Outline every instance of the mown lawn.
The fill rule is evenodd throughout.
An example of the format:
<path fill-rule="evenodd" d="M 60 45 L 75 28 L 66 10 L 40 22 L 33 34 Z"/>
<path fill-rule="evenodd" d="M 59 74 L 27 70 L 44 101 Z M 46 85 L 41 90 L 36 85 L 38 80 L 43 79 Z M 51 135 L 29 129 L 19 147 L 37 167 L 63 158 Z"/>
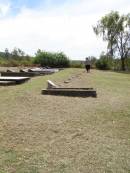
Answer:
<path fill-rule="evenodd" d="M 5 87 L 0 86 L 0 173 L 130 173 L 130 74 L 117 73 L 113 72 L 97 71 L 93 70 L 89 75 L 82 69 L 67 69 L 58 73 L 51 75 L 32 78 L 29 82 L 21 85 Z M 62 86 L 71 87 L 92 87 L 96 88 L 98 96 L 97 98 L 86 98 L 55 96 L 47 96 L 41 95 L 41 90 L 46 87 L 46 80 L 49 79 Z M 69 83 L 64 83 L 64 80 L 69 80 Z"/>

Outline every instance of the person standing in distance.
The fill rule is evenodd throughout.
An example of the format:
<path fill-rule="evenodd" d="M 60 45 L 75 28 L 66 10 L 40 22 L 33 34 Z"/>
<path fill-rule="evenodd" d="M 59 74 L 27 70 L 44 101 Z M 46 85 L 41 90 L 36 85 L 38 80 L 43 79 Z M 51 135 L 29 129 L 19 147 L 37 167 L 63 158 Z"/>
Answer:
<path fill-rule="evenodd" d="M 86 58 L 85 62 L 85 66 L 87 73 L 90 72 L 91 64 L 90 60 L 88 59 L 90 58 Z"/>

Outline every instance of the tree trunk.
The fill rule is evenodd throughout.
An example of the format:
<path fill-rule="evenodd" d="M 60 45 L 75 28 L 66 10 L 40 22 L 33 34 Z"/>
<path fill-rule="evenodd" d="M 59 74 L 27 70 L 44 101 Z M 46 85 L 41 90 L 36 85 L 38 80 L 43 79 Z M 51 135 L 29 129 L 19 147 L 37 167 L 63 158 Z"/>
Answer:
<path fill-rule="evenodd" d="M 113 57 L 113 49 L 112 45 L 113 46 L 111 42 L 111 46 L 110 50 L 111 57 Z"/>
<path fill-rule="evenodd" d="M 121 63 L 122 71 L 125 71 L 125 58 L 123 57 L 121 57 Z"/>

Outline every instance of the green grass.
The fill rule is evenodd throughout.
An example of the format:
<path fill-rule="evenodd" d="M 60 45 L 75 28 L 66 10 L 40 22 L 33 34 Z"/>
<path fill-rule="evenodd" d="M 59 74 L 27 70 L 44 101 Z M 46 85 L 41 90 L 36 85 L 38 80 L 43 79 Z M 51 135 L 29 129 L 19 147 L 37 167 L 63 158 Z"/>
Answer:
<path fill-rule="evenodd" d="M 130 169 L 130 88 L 130 74 L 118 73 L 106 71 L 92 71 L 89 75 L 82 69 L 67 69 L 58 73 L 51 75 L 32 78 L 31 81 L 21 85 L 5 87 L 0 87 L 0 168 L 0 173 L 64 173 L 77 173 L 82 172 L 107 173 L 114 172 L 128 173 Z M 41 90 L 46 87 L 46 80 L 50 79 L 59 85 L 69 87 L 93 87 L 97 90 L 98 98 L 86 98 L 47 96 L 41 95 Z M 63 80 L 67 80 L 73 76 L 69 84 L 65 84 Z"/>

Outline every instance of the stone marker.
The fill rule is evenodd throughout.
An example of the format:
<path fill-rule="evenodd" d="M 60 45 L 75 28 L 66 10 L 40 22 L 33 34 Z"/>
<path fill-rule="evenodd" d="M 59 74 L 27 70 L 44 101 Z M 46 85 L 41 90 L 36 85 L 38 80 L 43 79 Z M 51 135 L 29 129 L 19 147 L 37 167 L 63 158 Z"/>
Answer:
<path fill-rule="evenodd" d="M 72 78 L 68 78 L 68 81 L 72 80 Z"/>
<path fill-rule="evenodd" d="M 69 81 L 64 81 L 64 83 L 69 83 Z"/>
<path fill-rule="evenodd" d="M 16 72 L 14 70 L 8 69 L 7 68 L 7 72 Z"/>
<path fill-rule="evenodd" d="M 47 89 L 57 88 L 58 86 L 53 83 L 52 81 L 48 80 L 47 81 L 48 84 Z"/>
<path fill-rule="evenodd" d="M 28 72 L 28 69 L 20 69 L 19 72 Z"/>

